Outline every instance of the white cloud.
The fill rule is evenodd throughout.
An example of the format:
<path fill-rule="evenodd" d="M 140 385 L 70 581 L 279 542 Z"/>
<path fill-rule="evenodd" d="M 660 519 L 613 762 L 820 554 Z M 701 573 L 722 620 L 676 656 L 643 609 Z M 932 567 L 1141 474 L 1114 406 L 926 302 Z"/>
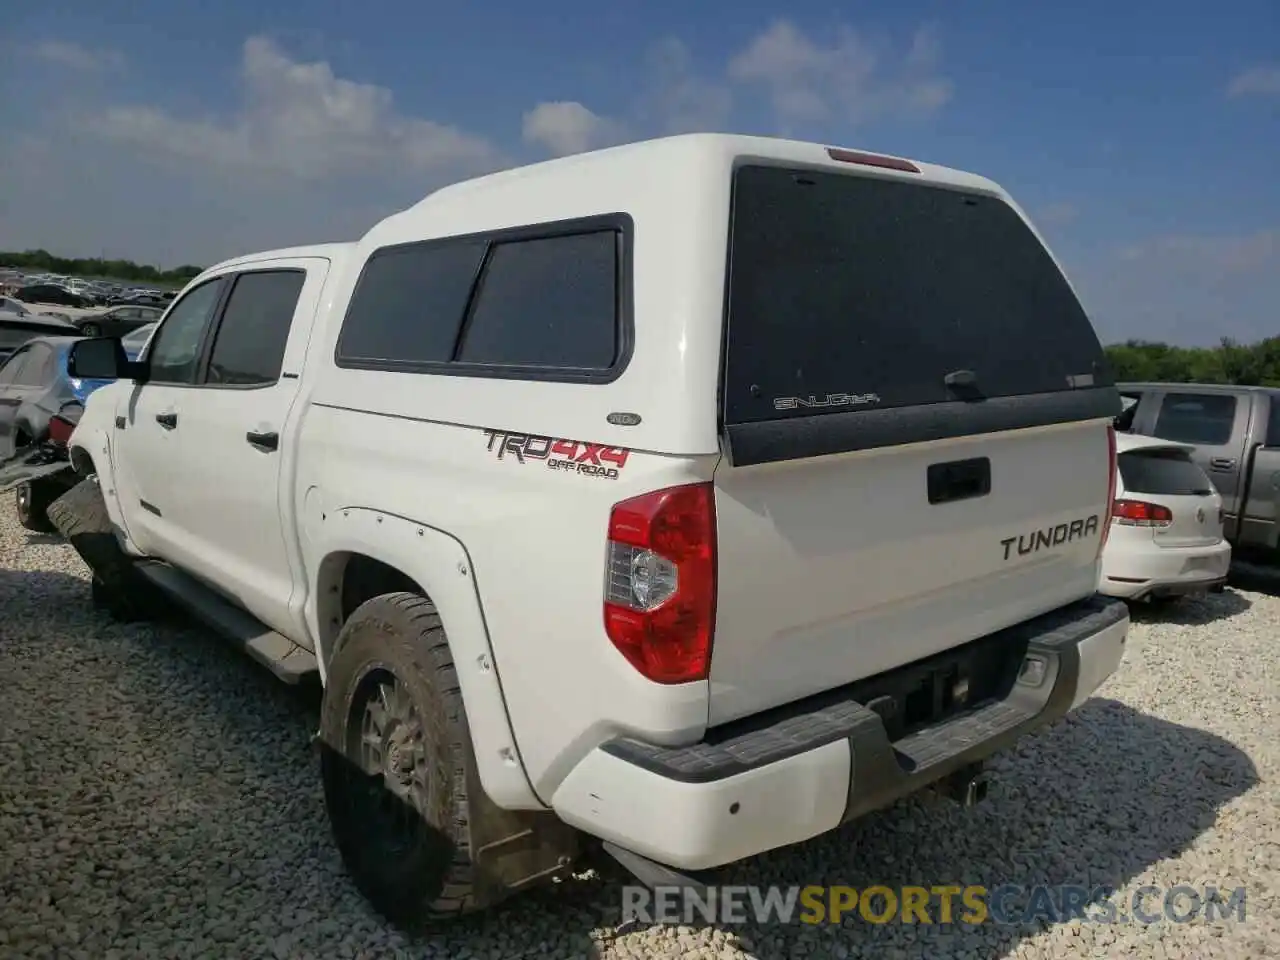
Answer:
<path fill-rule="evenodd" d="M 768 91 L 778 121 L 784 125 L 834 121 L 857 124 L 889 116 L 925 115 L 935 111 L 952 98 L 953 84 L 938 73 L 940 50 L 935 32 L 926 26 L 918 30 L 906 52 L 895 56 L 888 45 L 843 25 L 835 30 L 833 42 L 825 45 L 812 39 L 792 22 L 778 19 L 729 62 L 729 77 L 740 84 L 760 86 Z"/>
<path fill-rule="evenodd" d="M 393 170 L 400 172 L 450 171 L 461 175 L 499 168 L 506 162 L 498 150 L 486 140 L 450 126 L 398 112 L 390 89 L 337 77 L 328 62 L 295 62 L 270 39 L 252 36 L 244 45 L 240 74 L 244 98 L 239 110 L 228 116 L 186 117 L 150 105 L 112 106 L 91 118 L 93 129 L 106 139 L 158 155 L 233 170 L 283 174 L 310 179 Z"/>
<path fill-rule="evenodd" d="M 46 40 L 35 45 L 31 51 L 32 55 L 41 61 L 70 70 L 85 72 L 94 72 L 119 69 L 124 66 L 124 58 L 119 52 L 107 49 L 93 49 L 71 42 L 55 40 Z"/>
<path fill-rule="evenodd" d="M 627 138 L 626 130 L 622 124 L 597 114 L 577 101 L 541 102 L 523 115 L 522 134 L 525 142 L 542 146 L 553 156 L 561 157 L 619 143 Z"/>
<path fill-rule="evenodd" d="M 1228 85 L 1227 96 L 1234 98 L 1244 96 L 1280 96 L 1280 65 L 1261 65 L 1246 70 L 1235 76 Z"/>

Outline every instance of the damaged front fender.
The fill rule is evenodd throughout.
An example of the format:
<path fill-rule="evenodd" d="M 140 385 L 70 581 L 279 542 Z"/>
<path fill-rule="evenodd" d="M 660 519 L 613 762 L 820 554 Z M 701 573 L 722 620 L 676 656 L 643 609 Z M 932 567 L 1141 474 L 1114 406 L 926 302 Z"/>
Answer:
<path fill-rule="evenodd" d="M 42 430 L 36 442 L 18 449 L 13 456 L 0 461 L 0 494 L 9 491 L 16 487 L 36 480 L 54 477 L 73 468 L 68 452 L 67 441 L 78 422 L 83 409 L 79 403 L 67 403 L 50 418 Z"/>

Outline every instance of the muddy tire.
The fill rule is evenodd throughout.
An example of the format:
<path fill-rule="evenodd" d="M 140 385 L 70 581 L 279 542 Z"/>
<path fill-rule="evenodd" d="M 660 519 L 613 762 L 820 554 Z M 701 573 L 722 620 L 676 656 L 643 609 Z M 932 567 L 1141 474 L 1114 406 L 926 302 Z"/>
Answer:
<path fill-rule="evenodd" d="M 118 542 L 96 476 L 82 481 L 51 504 L 47 511 L 50 522 L 72 546 L 89 567 L 93 575 L 92 594 L 94 605 L 120 622 L 133 622 L 155 618 L 163 611 L 163 601 L 157 589 L 138 573 L 132 557 L 125 553 Z"/>
<path fill-rule="evenodd" d="M 51 485 L 45 481 L 37 480 L 33 482 L 23 484 L 15 489 L 15 509 L 20 525 L 31 532 L 48 533 L 56 531 L 47 514 L 49 506 L 60 496 L 61 488 Z"/>
<path fill-rule="evenodd" d="M 472 859 L 468 783 L 471 741 L 456 673 L 441 621 L 431 601 L 405 592 L 374 597 L 360 606 L 345 623 L 329 665 L 321 717 L 322 771 L 325 801 L 337 845 L 355 886 L 384 917 L 406 930 L 421 930 L 483 907 Z"/>

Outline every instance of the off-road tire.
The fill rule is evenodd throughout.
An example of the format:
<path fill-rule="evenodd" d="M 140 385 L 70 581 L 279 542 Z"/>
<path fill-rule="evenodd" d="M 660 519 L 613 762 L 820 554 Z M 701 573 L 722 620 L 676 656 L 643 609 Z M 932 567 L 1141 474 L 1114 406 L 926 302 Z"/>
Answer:
<path fill-rule="evenodd" d="M 469 731 L 456 672 L 441 620 L 430 600 L 410 593 L 392 593 L 370 599 L 357 608 L 343 627 L 329 665 L 321 715 L 322 773 L 325 798 L 334 836 L 347 869 L 358 889 L 384 917 L 405 930 L 420 931 L 482 907 L 470 846 L 468 766 L 474 762 Z M 390 795 L 381 775 L 372 778 L 361 768 L 357 752 L 362 720 L 356 712 L 368 686 L 386 675 L 392 675 L 419 717 L 425 766 L 432 780 L 419 808 L 402 807 L 417 834 L 413 842 L 389 855 L 370 842 L 369 823 L 354 807 L 372 783 Z"/>
<path fill-rule="evenodd" d="M 56 500 L 46 510 L 51 523 L 72 546 L 88 566 L 93 575 L 92 594 L 94 606 L 103 610 L 120 623 L 153 619 L 163 611 L 163 600 L 158 590 L 138 573 L 132 557 L 125 553 L 118 542 L 96 477 L 88 477 Z"/>
<path fill-rule="evenodd" d="M 20 525 L 31 532 L 48 533 L 56 531 L 47 514 L 49 506 L 58 498 L 61 488 L 40 480 L 20 485 L 15 491 L 15 509 Z"/>

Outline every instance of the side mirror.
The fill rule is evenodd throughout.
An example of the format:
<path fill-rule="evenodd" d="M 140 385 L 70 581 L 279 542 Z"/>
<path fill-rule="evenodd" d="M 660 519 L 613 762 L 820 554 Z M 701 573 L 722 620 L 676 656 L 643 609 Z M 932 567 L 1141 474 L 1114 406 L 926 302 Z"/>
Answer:
<path fill-rule="evenodd" d="M 80 340 L 72 345 L 68 357 L 67 371 L 70 376 L 77 379 L 105 379 L 110 380 L 124 378 L 137 379 L 144 365 L 130 362 L 119 338 L 104 337 Z"/>

